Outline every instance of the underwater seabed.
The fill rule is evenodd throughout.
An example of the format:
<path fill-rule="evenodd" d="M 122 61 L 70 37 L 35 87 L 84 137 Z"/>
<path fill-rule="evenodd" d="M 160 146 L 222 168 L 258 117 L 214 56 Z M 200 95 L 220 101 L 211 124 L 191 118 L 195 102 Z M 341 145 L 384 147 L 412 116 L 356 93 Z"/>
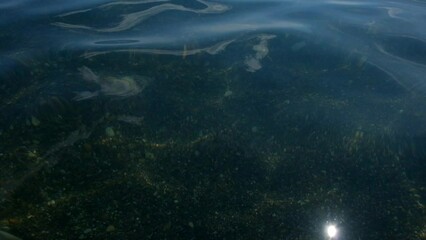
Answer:
<path fill-rule="evenodd" d="M 395 83 L 393 92 L 379 83 L 390 80 L 370 66 L 355 59 L 338 58 L 328 63 L 315 61 L 301 62 L 294 59 L 315 59 L 297 39 L 286 49 L 258 55 L 263 68 L 254 70 L 244 62 L 247 58 L 240 57 L 241 64 L 231 66 L 223 64 L 212 55 L 174 56 L 115 53 L 77 62 L 64 58 L 58 61 L 48 59 L 21 66 L 22 71 L 11 71 L 1 75 L 12 82 L 3 85 L 5 93 L 1 99 L 0 153 L 3 165 L 0 171 L 1 197 L 0 228 L 24 239 L 181 239 L 317 239 L 323 237 L 324 224 L 328 221 L 338 223 L 343 239 L 424 239 L 426 234 L 424 173 L 418 168 L 425 156 L 426 132 L 421 123 L 425 116 L 423 97 L 405 91 Z M 100 76 L 148 76 L 151 80 L 139 91 L 125 96 L 101 94 L 83 101 L 75 101 L 76 92 L 87 90 L 80 69 L 84 65 Z M 247 45 L 230 45 L 227 51 L 232 52 L 241 48 L 262 49 L 262 41 L 255 38 Z M 272 62 L 279 56 L 287 56 L 286 67 Z M 24 79 L 18 88 L 12 88 L 14 79 Z M 103 89 L 96 81 L 89 91 Z"/>

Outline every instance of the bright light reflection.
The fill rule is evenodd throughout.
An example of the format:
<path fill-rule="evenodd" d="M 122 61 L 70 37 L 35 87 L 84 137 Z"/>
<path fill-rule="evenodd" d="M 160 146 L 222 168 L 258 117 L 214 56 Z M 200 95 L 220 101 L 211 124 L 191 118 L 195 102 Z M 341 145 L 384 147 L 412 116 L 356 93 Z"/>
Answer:
<path fill-rule="evenodd" d="M 331 239 L 335 237 L 337 233 L 337 229 L 335 225 L 328 225 L 326 229 L 328 237 Z"/>

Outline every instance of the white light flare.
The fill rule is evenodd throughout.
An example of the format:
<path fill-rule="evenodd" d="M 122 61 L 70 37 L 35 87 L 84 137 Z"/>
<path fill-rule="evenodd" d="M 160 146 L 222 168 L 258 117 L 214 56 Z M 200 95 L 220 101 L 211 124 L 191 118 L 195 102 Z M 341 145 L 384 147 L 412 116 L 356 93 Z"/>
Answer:
<path fill-rule="evenodd" d="M 335 225 L 328 225 L 326 228 L 327 236 L 328 234 L 329 239 L 333 239 L 337 234 L 337 229 Z"/>

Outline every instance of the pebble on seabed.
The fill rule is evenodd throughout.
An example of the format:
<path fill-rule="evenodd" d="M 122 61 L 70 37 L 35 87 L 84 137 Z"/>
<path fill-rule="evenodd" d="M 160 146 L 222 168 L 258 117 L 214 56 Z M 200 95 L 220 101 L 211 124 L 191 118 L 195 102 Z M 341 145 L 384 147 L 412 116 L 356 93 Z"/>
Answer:
<path fill-rule="evenodd" d="M 114 137 L 115 135 L 115 133 L 112 127 L 107 127 L 105 130 L 106 135 L 109 137 Z"/>
<path fill-rule="evenodd" d="M 106 232 L 111 232 L 115 231 L 115 227 L 113 225 L 109 225 L 106 229 Z"/>
<path fill-rule="evenodd" d="M 31 121 L 32 125 L 36 127 L 40 125 L 41 121 L 40 123 L 40 120 L 33 116 L 31 116 Z"/>

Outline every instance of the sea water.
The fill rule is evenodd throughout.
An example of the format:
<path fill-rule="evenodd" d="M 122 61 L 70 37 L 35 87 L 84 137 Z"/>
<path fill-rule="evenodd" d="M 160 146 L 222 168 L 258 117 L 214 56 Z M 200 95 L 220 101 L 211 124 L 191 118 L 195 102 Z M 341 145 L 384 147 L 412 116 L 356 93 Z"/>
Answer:
<path fill-rule="evenodd" d="M 29 239 L 327 239 L 326 227 L 329 223 L 336 227 L 336 239 L 423 239 L 426 235 L 425 201 L 426 195 L 426 27 L 426 2 L 419 0 L 402 1 L 284 0 L 257 1 L 251 0 L 92 0 L 88 1 L 2 0 L 0 7 L 0 230 Z"/>

